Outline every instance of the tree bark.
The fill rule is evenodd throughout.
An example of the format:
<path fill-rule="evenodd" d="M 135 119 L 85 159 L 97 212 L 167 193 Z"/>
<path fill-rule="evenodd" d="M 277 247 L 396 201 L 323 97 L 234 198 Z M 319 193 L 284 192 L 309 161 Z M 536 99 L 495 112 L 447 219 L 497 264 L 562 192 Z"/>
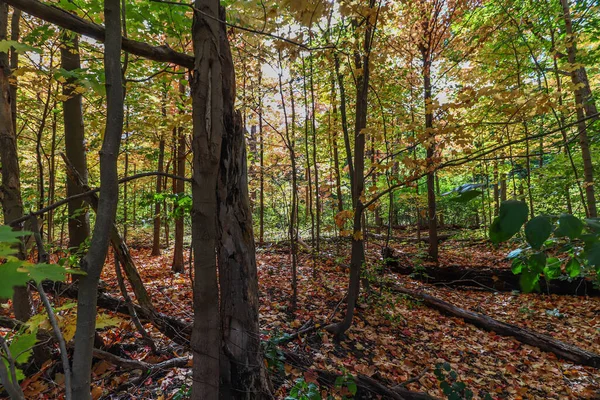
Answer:
<path fill-rule="evenodd" d="M 154 205 L 153 228 L 153 243 L 151 255 L 154 256 L 159 256 L 161 253 L 160 245 L 161 213 L 161 202 L 155 199 Z M 159 152 L 158 165 L 157 167 L 159 172 L 163 172 L 164 165 L 164 158 L 165 140 L 161 137 L 159 144 Z M 155 191 L 156 195 L 160 194 L 162 191 L 162 182 L 163 180 L 161 176 L 157 176 L 156 179 Z"/>
<path fill-rule="evenodd" d="M 179 216 L 175 219 L 175 228 L 174 249 L 172 267 L 173 272 L 179 273 L 184 272 L 183 243 L 184 235 L 184 219 L 182 211 Z M 177 127 L 176 170 L 175 174 L 179 176 L 185 176 L 186 172 L 186 142 L 183 127 Z M 185 189 L 185 182 L 181 180 L 177 180 L 175 184 L 175 191 L 179 199 L 184 195 Z M 182 97 L 185 95 L 185 87 L 181 82 L 179 85 L 179 92 Z"/>
<path fill-rule="evenodd" d="M 218 212 L 218 252 L 219 278 L 221 294 L 221 322 L 223 354 L 221 356 L 221 398 L 244 399 L 249 397 L 258 399 L 270 397 L 260 344 L 258 314 L 259 308 L 257 271 L 251 209 L 249 201 L 244 131 L 240 112 L 234 113 L 234 74 L 228 42 L 222 26 L 221 41 L 221 52 L 223 59 L 223 91 L 225 128 L 222 146 L 217 196 Z"/>
<path fill-rule="evenodd" d="M 215 253 L 217 233 L 217 200 L 216 193 L 223 132 L 223 93 L 222 56 L 219 46 L 220 26 L 216 20 L 219 16 L 219 0 L 195 0 L 195 7 L 212 18 L 206 17 L 198 13 L 194 13 L 192 33 L 195 61 L 190 80 L 192 99 L 193 138 L 192 143 L 193 154 L 192 213 L 192 243 L 194 259 L 194 324 L 191 343 L 193 355 L 193 377 L 192 400 L 218 399 L 220 381 L 218 372 L 220 367 L 221 335 L 219 312 L 219 291 L 217 281 L 217 269 Z"/>
<path fill-rule="evenodd" d="M 590 149 L 590 141 L 587 132 L 587 124 L 584 120 L 584 110 L 589 116 L 597 114 L 597 112 L 589 86 L 585 69 L 575 67 L 577 60 L 577 51 L 568 0 L 560 0 L 562 6 L 565 25 L 565 32 L 567 36 L 567 48 L 568 62 L 572 65 L 571 78 L 574 88 L 576 113 L 578 121 L 579 142 L 582 154 L 584 169 L 585 190 L 587 206 L 587 216 L 593 218 L 597 217 L 597 211 L 594 187 L 594 173 L 592 159 Z M 599 117 L 595 117 L 591 120 L 597 120 Z M 582 89 L 578 85 L 583 85 Z"/>
<path fill-rule="evenodd" d="M 82 95 L 75 91 L 78 83 L 75 78 L 68 78 L 63 87 L 63 95 L 67 97 L 63 104 L 63 109 L 65 136 L 65 154 L 81 179 L 83 185 L 88 185 L 88 177 L 82 106 Z M 90 227 L 89 214 L 83 199 L 75 199 L 68 202 L 68 219 L 69 247 L 76 250 L 86 241 L 90 234 Z M 63 37 L 63 45 L 61 49 L 61 67 L 68 71 L 81 69 L 78 41 L 77 35 L 64 32 Z M 72 180 L 67 173 L 66 183 L 68 197 L 82 192 L 80 185 Z"/>
<path fill-rule="evenodd" d="M 355 138 L 354 145 L 354 152 L 352 186 L 352 199 L 354 211 L 352 243 L 351 247 L 350 278 L 347 293 L 347 306 L 345 315 L 342 321 L 328 326 L 327 330 L 333 333 L 337 338 L 341 338 L 345 332 L 351 325 L 360 289 L 360 281 L 361 269 L 365 259 L 364 241 L 362 235 L 362 218 L 364 209 L 363 202 L 365 153 L 366 135 L 364 131 L 367 125 L 369 78 L 369 59 L 373 39 L 372 35 L 375 27 L 370 21 L 366 21 L 367 25 L 365 32 L 362 55 L 357 52 L 355 56 L 355 63 L 358 71 L 362 69 L 362 74 L 358 76 L 357 87 L 356 116 L 354 134 Z M 375 0 L 370 0 L 369 6 L 372 10 L 375 6 Z"/>
<path fill-rule="evenodd" d="M 90 388 L 92 359 L 95 330 L 96 309 L 99 278 L 106 258 L 109 242 L 110 231 L 115 219 L 119 191 L 117 179 L 117 162 L 123 127 L 123 91 L 120 56 L 122 35 L 121 31 L 120 0 L 105 0 L 104 7 L 106 37 L 104 57 L 107 97 L 107 111 L 106 128 L 100 156 L 100 177 L 101 187 L 97 218 L 89 251 L 81 262 L 81 268 L 88 273 L 80 278 L 77 313 L 77 320 L 73 361 L 73 398 L 84 400 L 91 399 Z"/>
<path fill-rule="evenodd" d="M 0 52 L 0 122 L 0 160 L 2 164 L 1 172 L 2 184 L 0 194 L 3 212 L 4 223 L 23 217 L 23 204 L 21 196 L 20 171 L 18 158 L 16 134 L 13 126 L 11 89 L 9 80 L 11 72 L 7 53 Z M 25 321 L 32 315 L 31 304 L 27 287 L 15 287 L 13 298 L 13 306 L 15 317 L 20 320 Z M 7 40 L 8 14 L 8 5 L 0 0 L 0 41 Z M 17 254 L 18 258 L 25 259 L 23 246 L 21 243 Z M 20 224 L 12 228 L 16 230 L 22 230 L 23 226 Z"/>

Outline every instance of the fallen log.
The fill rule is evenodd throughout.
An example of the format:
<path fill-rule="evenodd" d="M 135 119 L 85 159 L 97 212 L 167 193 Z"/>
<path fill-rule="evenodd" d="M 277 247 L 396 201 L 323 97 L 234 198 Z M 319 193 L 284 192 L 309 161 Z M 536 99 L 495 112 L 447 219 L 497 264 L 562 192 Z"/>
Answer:
<path fill-rule="evenodd" d="M 178 344 L 185 346 L 189 346 L 189 339 L 191 335 L 192 324 L 169 316 L 158 312 L 152 311 L 137 305 L 132 305 L 140 319 L 149 321 L 163 334 Z M 117 312 L 125 315 L 129 315 L 129 310 L 127 305 L 124 300 L 109 295 L 105 293 L 98 292 L 98 307 L 111 311 Z M 44 282 L 43 286 L 45 291 L 61 296 L 73 299 L 77 299 L 78 291 L 76 285 L 69 285 L 58 282 Z"/>
<path fill-rule="evenodd" d="M 584 350 L 578 347 L 553 338 L 550 336 L 525 329 L 512 324 L 501 322 L 486 315 L 463 309 L 437 298 L 424 293 L 411 290 L 396 285 L 388 287 L 394 292 L 408 295 L 423 302 L 427 306 L 448 315 L 458 317 L 471 324 L 487 331 L 494 332 L 499 335 L 503 336 L 512 337 L 520 342 L 554 354 L 558 357 L 572 362 L 576 364 L 600 368 L 600 355 Z"/>
<path fill-rule="evenodd" d="M 391 271 L 425 282 L 435 284 L 442 284 L 450 286 L 461 286 L 484 287 L 500 292 L 520 291 L 519 275 L 514 275 L 510 268 L 499 268 L 452 266 L 439 267 L 431 266 L 423 266 L 416 268 L 408 263 L 403 263 L 391 248 L 384 248 L 382 253 L 387 266 Z M 578 278 L 567 280 L 552 280 L 548 281 L 541 277 L 540 282 L 541 291 L 548 294 L 600 296 L 600 289 L 595 287 L 592 281 L 585 278 Z"/>
<path fill-rule="evenodd" d="M 361 399 L 376 399 L 381 398 L 385 399 L 406 400 L 435 400 L 437 399 L 423 392 L 417 392 L 411 391 L 399 385 L 392 387 L 387 386 L 383 383 L 375 379 L 361 374 L 354 376 L 357 391 L 354 398 Z M 337 379 L 344 376 L 334 372 L 312 368 L 293 352 L 287 351 L 283 351 L 286 361 L 291 365 L 299 368 L 303 370 L 310 369 L 310 371 L 316 374 L 318 383 L 322 386 L 335 388 Z"/>

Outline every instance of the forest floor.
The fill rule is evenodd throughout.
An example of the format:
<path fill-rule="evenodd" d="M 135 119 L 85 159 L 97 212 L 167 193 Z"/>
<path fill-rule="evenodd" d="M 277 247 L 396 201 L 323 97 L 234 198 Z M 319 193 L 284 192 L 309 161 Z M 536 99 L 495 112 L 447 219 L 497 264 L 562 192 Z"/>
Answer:
<path fill-rule="evenodd" d="M 600 370 L 568 362 L 513 339 L 482 330 L 458 318 L 446 316 L 407 296 L 395 293 L 387 289 L 391 283 L 424 292 L 458 306 L 553 337 L 600 355 L 600 298 L 562 295 L 527 294 L 458 288 L 430 284 L 391 272 L 385 268 L 381 255 L 382 240 L 367 243 L 367 276 L 371 282 L 371 290 L 362 292 L 354 322 L 344 341 L 337 343 L 330 334 L 321 329 L 290 342 L 280 349 L 304 361 L 303 367 L 286 364 L 274 341 L 285 333 L 293 334 L 310 321 L 322 325 L 343 317 L 350 244 L 337 241 L 322 241 L 319 259 L 313 261 L 309 253 L 303 252 L 299 258 L 297 311 L 291 311 L 291 272 L 288 246 L 271 244 L 256 248 L 260 288 L 260 323 L 263 339 L 268 345 L 269 362 L 276 376 L 273 380 L 277 398 L 285 398 L 297 379 L 302 377 L 309 382 L 315 379 L 312 370 L 325 370 L 339 374 L 367 375 L 390 387 L 413 378 L 407 388 L 445 399 L 435 372 L 436 364 L 446 362 L 478 399 L 488 394 L 495 399 L 572 399 L 600 398 Z M 125 371 L 105 360 L 94 360 L 93 377 L 95 399 L 185 399 L 191 384 L 191 368 L 176 368 L 144 375 L 141 370 Z M 157 309 L 166 314 L 192 323 L 192 294 L 189 274 L 173 275 L 170 270 L 171 253 L 167 249 L 162 256 L 150 257 L 150 248 L 133 248 L 131 252 Z M 101 333 L 107 347 L 117 348 L 120 356 L 153 363 L 187 354 L 184 349 L 173 345 L 149 324 L 145 325 L 155 339 L 159 348 L 167 348 L 169 355 L 156 356 L 143 344 L 128 316 L 113 317 L 108 310 L 102 310 L 111 326 Z M 509 248 L 496 249 L 484 241 L 446 240 L 440 245 L 440 267 L 455 266 L 511 268 L 505 257 Z M 22 383 L 28 398 L 59 398 L 62 379 L 60 363 L 56 357 Z M 400 262 L 416 266 L 424 265 L 425 245 L 394 239 L 390 244 L 400 256 Z M 120 297 L 112 261 L 105 266 L 103 276 L 105 293 Z M 322 392 L 342 399 L 343 388 L 321 386 Z M 71 311 L 66 306 L 61 316 L 67 320 Z M 73 301 L 55 298 L 57 306 Z"/>

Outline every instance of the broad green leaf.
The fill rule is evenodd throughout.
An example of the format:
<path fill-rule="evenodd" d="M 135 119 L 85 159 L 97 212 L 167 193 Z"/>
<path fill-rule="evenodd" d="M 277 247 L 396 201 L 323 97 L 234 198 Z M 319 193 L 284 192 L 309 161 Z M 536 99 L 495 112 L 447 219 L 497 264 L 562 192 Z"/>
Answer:
<path fill-rule="evenodd" d="M 587 244 L 585 247 L 585 255 L 589 264 L 596 267 L 600 267 L 600 242 L 592 242 L 594 243 Z"/>
<path fill-rule="evenodd" d="M 523 292 L 528 293 L 539 289 L 539 273 L 529 270 L 525 270 L 520 276 L 520 285 Z"/>
<path fill-rule="evenodd" d="M 17 53 L 31 52 L 35 52 L 41 54 L 42 52 L 41 50 L 31 46 L 11 40 L 4 40 L 0 42 L 0 52 L 8 53 L 12 46 Z"/>
<path fill-rule="evenodd" d="M 587 224 L 589 228 L 598 233 L 600 233 L 600 218 L 587 218 L 589 219 L 585 219 L 585 221 Z"/>
<path fill-rule="evenodd" d="M 552 232 L 553 227 L 549 217 L 545 216 L 537 216 L 526 223 L 525 228 L 525 233 L 526 239 L 532 248 L 538 250 L 550 236 Z"/>
<path fill-rule="evenodd" d="M 574 278 L 580 275 L 581 270 L 581 266 L 579 262 L 576 258 L 571 258 L 567 264 L 566 267 L 566 271 L 568 275 L 572 278 Z"/>
<path fill-rule="evenodd" d="M 581 234 L 584 227 L 584 225 L 582 221 L 572 215 L 568 214 L 561 214 L 558 221 L 558 227 L 555 232 L 556 237 L 568 237 L 572 239 L 578 238 Z"/>
<path fill-rule="evenodd" d="M 26 378 L 23 372 L 20 368 L 15 368 L 15 374 L 18 382 Z M 7 360 L 5 359 L 7 358 L 2 357 L 1 360 L 4 364 L 7 370 L 10 368 Z M 8 377 L 12 382 L 12 378 L 10 374 L 9 375 Z"/>
<path fill-rule="evenodd" d="M 490 240 L 494 243 L 499 243 L 508 240 L 518 232 L 527 219 L 528 213 L 528 208 L 525 202 L 514 200 L 509 200 L 501 203 L 498 217 L 496 217 L 490 227 L 490 233 L 489 231 Z"/>
<path fill-rule="evenodd" d="M 24 333 L 16 336 L 11 343 L 9 347 L 10 352 L 12 356 L 16 363 L 21 364 L 27 362 L 33 351 L 33 347 L 37 341 L 36 333 Z"/>
<path fill-rule="evenodd" d="M 31 232 L 25 231 L 13 230 L 10 226 L 4 225 L 0 225 L 0 242 L 6 243 L 13 244 L 19 243 L 21 236 L 31 235 Z"/>
<path fill-rule="evenodd" d="M 545 253 L 543 252 L 539 252 L 530 255 L 527 260 L 527 266 L 533 271 L 539 274 L 543 272 L 547 262 L 547 257 Z"/>
<path fill-rule="evenodd" d="M 544 268 L 544 274 L 547 279 L 554 279 L 558 278 L 561 274 L 561 263 L 559 259 L 554 257 L 552 257 L 547 259 L 546 265 Z"/>
<path fill-rule="evenodd" d="M 23 286 L 30 280 L 29 275 L 21 270 L 21 267 L 23 262 L 19 260 L 9 261 L 0 265 L 0 275 L 2 278 L 0 281 L 0 298 L 11 298 L 14 291 L 14 286 Z"/>
<path fill-rule="evenodd" d="M 63 266 L 56 264 L 37 264 L 25 266 L 22 268 L 27 271 L 32 279 L 37 283 L 41 282 L 45 280 L 58 281 L 65 281 L 67 273 L 80 274 L 85 274 L 85 272 L 80 270 L 76 270 L 68 269 Z"/>
<path fill-rule="evenodd" d="M 524 262 L 520 259 L 517 258 L 513 260 L 511 267 L 513 274 L 517 275 L 522 272 L 522 271 L 525 266 Z"/>

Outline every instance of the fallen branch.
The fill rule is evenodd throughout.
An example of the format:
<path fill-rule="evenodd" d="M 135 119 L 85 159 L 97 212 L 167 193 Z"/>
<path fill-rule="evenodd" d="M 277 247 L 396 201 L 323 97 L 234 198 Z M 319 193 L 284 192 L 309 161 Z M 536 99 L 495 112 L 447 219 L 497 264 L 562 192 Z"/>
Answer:
<path fill-rule="evenodd" d="M 159 370 L 164 370 L 172 368 L 176 368 L 191 367 L 189 357 L 180 357 L 167 360 L 155 364 L 141 361 L 123 358 L 102 350 L 94 349 L 93 353 L 95 357 L 105 360 L 125 370 L 136 370 L 136 369 L 153 372 Z"/>
<path fill-rule="evenodd" d="M 495 291 L 508 292 L 521 290 L 519 275 L 513 274 L 510 268 L 467 267 L 457 265 L 444 267 L 422 266 L 418 270 L 409 262 L 404 263 L 390 248 L 384 248 L 382 253 L 389 269 L 394 272 L 404 275 L 409 275 L 414 279 L 433 284 L 444 284 L 450 286 L 466 286 L 481 287 Z M 570 280 L 552 280 L 548 281 L 540 277 L 540 287 L 542 292 L 550 294 L 600 296 L 600 289 L 596 288 L 591 280 L 584 278 L 577 278 Z"/>
<path fill-rule="evenodd" d="M 355 396 L 356 398 L 365 399 L 379 398 L 401 400 L 436 400 L 436 398 L 422 392 L 417 392 L 411 391 L 399 385 L 391 388 L 375 379 L 361 374 L 353 376 L 357 389 Z M 318 383 L 323 386 L 335 388 L 336 384 L 336 380 L 343 375 L 328 371 L 310 368 L 295 353 L 287 351 L 283 351 L 286 361 L 291 365 L 303 370 L 309 370 L 316 374 Z"/>
<path fill-rule="evenodd" d="M 68 12 L 58 7 L 44 4 L 36 0 L 5 0 L 6 3 L 31 15 L 64 28 L 99 41 L 104 42 L 106 33 L 105 28 L 99 25 L 88 21 L 74 14 Z M 167 62 L 179 65 L 190 69 L 194 67 L 194 58 L 190 55 L 178 52 L 166 45 L 158 46 L 152 46 L 146 43 L 136 41 L 124 37 L 122 40 L 122 47 L 124 51 L 152 60 L 160 62 Z"/>
<path fill-rule="evenodd" d="M 600 368 L 600 355 L 584 350 L 576 346 L 562 342 L 549 336 L 535 332 L 510 324 L 498 321 L 486 315 L 463 309 L 442 300 L 426 294 L 422 292 L 418 292 L 395 285 L 389 287 L 393 292 L 405 294 L 422 301 L 427 306 L 433 308 L 446 314 L 460 318 L 467 322 L 485 330 L 495 333 L 502 336 L 512 337 L 520 342 L 537 348 L 544 351 L 553 353 L 560 358 L 582 365 L 591 366 L 596 368 Z"/>
<path fill-rule="evenodd" d="M 191 336 L 191 330 L 192 324 L 166 315 L 158 312 L 153 312 L 134 304 L 134 309 L 140 319 L 149 321 L 163 334 L 178 344 L 185 346 L 189 346 L 189 340 Z M 127 306 L 123 300 L 103 293 L 99 292 L 97 301 L 98 307 L 123 314 L 129 315 L 129 311 Z M 78 290 L 75 285 L 68 285 L 57 282 L 45 282 L 43 286 L 46 291 L 54 293 L 57 295 L 77 300 Z"/>

